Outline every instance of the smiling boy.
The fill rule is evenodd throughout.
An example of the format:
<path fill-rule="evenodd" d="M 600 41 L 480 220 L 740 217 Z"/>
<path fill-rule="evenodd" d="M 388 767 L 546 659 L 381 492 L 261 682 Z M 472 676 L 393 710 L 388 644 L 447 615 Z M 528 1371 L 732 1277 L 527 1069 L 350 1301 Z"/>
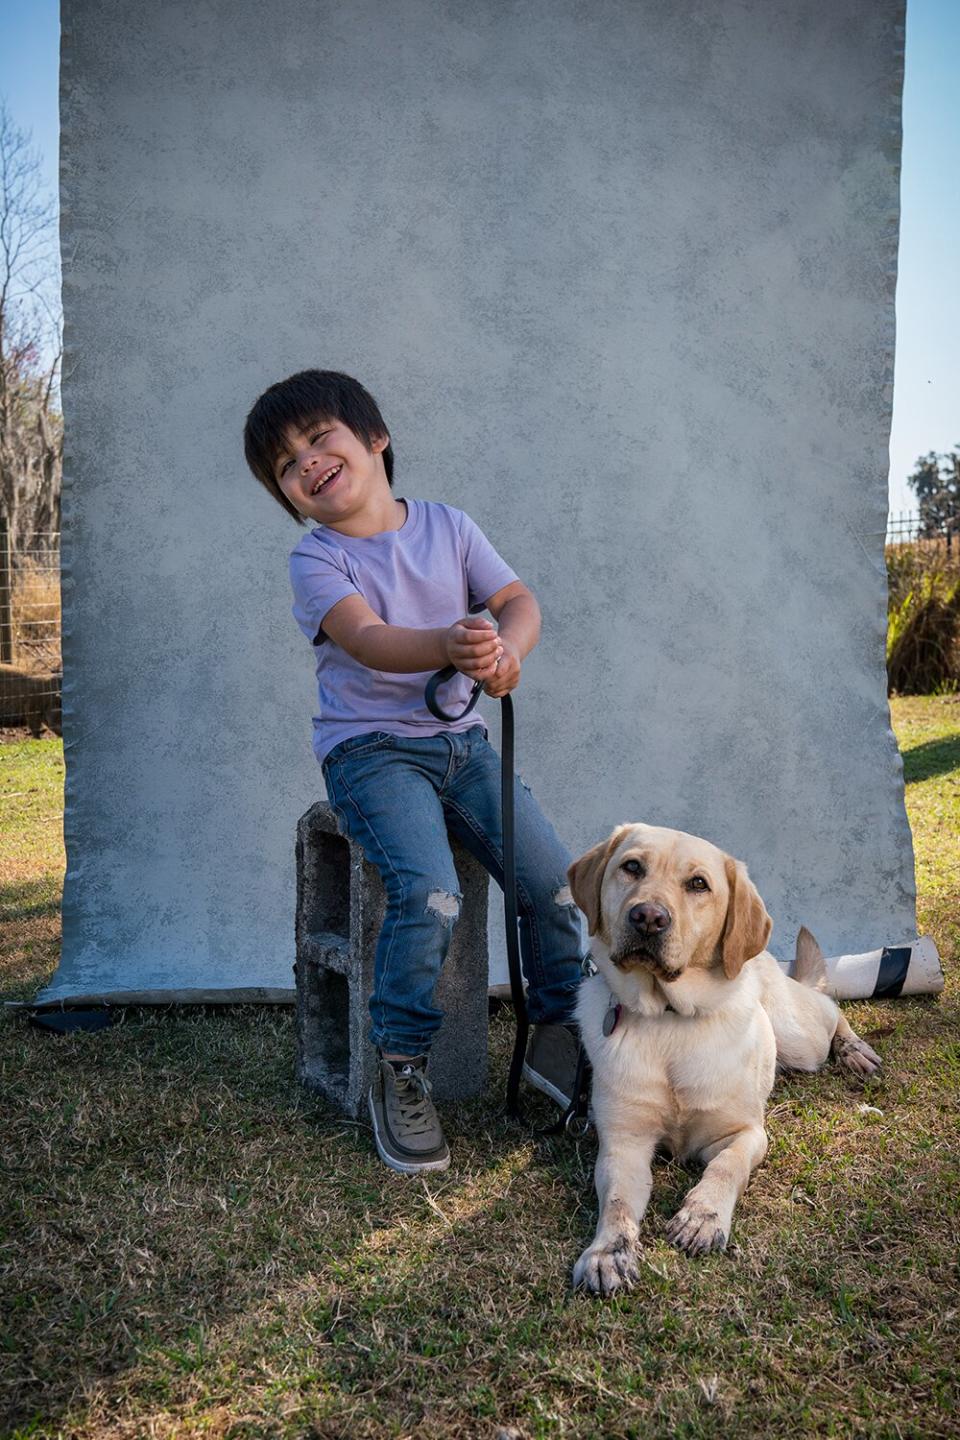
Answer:
<path fill-rule="evenodd" d="M 540 638 L 540 613 L 535 599 L 467 514 L 446 504 L 394 497 L 391 438 L 375 401 L 359 382 L 338 372 L 309 370 L 291 376 L 260 395 L 247 418 L 243 442 L 249 469 L 293 518 L 314 524 L 289 557 L 295 618 L 314 649 L 320 704 L 314 720 L 314 747 L 341 830 L 358 844 L 383 877 L 388 904 L 376 951 L 370 1036 L 378 1051 L 378 1081 L 368 1097 L 377 1150 L 386 1164 L 406 1174 L 447 1168 L 450 1158 L 426 1076 L 429 1048 L 442 1018 L 432 999 L 460 902 L 448 833 L 455 835 L 503 885 L 499 761 L 476 711 L 445 726 L 426 707 L 423 689 L 431 673 L 451 663 L 460 672 L 445 690 L 444 706 L 460 710 L 478 679 L 492 697 L 504 696 L 518 685 L 524 660 Z M 521 949 L 533 1030 L 524 1072 L 529 1080 L 564 1105 L 572 1091 L 578 1049 L 570 1023 L 580 974 L 580 926 L 565 880 L 570 857 L 526 787 L 517 787 L 516 813 Z"/>

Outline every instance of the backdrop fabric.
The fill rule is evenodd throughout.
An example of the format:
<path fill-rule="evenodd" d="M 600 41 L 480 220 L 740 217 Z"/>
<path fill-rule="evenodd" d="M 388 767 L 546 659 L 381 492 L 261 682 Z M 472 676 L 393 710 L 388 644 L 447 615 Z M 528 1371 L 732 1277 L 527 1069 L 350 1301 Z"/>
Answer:
<path fill-rule="evenodd" d="M 394 440 L 397 494 L 443 500 L 467 510 L 541 601 L 545 628 L 517 692 L 519 768 L 575 855 L 628 819 L 701 833 L 746 861 L 775 921 L 772 950 L 785 958 L 805 922 L 828 954 L 865 952 L 915 936 L 912 846 L 886 696 L 884 535 L 893 367 L 904 11 L 902 0 L 597 0 L 474 0 L 349 0 L 164 0 L 62 0 L 61 181 L 65 324 L 63 567 L 67 867 L 61 964 L 40 1001 L 90 997 L 286 999 L 292 986 L 295 821 L 324 791 L 311 750 L 313 656 L 291 617 L 286 560 L 301 531 L 245 470 L 240 439 L 246 411 L 265 386 L 306 366 L 353 372 L 377 395 Z"/>

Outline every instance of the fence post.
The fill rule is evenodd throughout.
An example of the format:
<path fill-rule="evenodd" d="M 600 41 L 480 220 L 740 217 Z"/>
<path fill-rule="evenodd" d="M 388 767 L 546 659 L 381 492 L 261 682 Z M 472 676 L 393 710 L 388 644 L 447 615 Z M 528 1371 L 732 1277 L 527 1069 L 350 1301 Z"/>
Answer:
<path fill-rule="evenodd" d="M 14 657 L 14 641 L 12 607 L 12 560 L 9 527 L 6 517 L 0 515 L 0 663 L 12 664 Z"/>

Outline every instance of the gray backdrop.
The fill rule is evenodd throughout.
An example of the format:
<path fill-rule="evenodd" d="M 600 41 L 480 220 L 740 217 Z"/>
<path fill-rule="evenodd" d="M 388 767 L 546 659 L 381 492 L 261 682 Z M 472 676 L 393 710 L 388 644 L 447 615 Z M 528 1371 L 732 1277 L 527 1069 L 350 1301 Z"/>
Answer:
<path fill-rule="evenodd" d="M 349 370 L 373 389 L 394 435 L 398 492 L 466 507 L 540 597 L 546 624 L 519 691 L 520 766 L 575 854 L 628 818 L 704 833 L 748 862 L 775 919 L 773 950 L 785 956 L 803 920 L 832 954 L 910 938 L 915 926 L 911 844 L 884 685 L 886 475 L 893 365 L 903 0 L 522 0 L 278 0 L 64 1 L 62 77 L 66 464 L 64 571 L 67 872 L 62 966 L 44 998 L 115 992 L 276 992 L 292 985 L 295 820 L 323 791 L 310 746 L 312 656 L 291 618 L 285 558 L 300 532 L 244 470 L 240 435 L 247 408 L 266 385 L 306 365 Z"/>

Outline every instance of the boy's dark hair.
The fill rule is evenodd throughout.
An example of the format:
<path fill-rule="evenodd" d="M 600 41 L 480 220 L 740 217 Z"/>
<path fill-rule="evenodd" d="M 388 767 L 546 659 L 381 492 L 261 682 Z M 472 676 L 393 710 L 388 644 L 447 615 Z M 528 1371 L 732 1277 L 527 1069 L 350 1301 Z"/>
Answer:
<path fill-rule="evenodd" d="M 274 474 L 275 461 L 286 447 L 287 432 L 293 428 L 304 431 L 314 422 L 335 420 L 344 423 L 370 451 L 374 437 L 389 434 L 376 401 L 358 381 L 341 372 L 305 370 L 271 386 L 258 398 L 247 416 L 244 431 L 244 453 L 250 470 L 269 492 L 298 523 L 306 524 L 308 519 L 300 514 L 280 489 Z M 388 484 L 393 484 L 393 446 L 389 443 L 382 453 Z"/>

